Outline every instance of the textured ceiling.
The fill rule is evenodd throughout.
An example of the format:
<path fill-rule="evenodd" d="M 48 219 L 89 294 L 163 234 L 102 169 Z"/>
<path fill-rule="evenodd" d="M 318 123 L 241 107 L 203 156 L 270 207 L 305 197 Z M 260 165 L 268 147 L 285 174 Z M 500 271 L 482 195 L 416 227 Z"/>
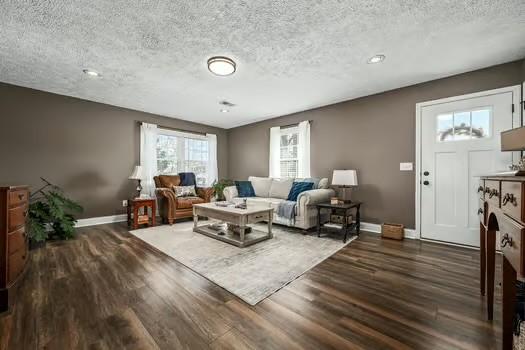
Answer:
<path fill-rule="evenodd" d="M 1 0 L 0 5 L 0 81 L 76 97 L 227 128 L 324 105 L 514 60 L 525 57 L 525 0 L 405 0 L 314 0 L 291 1 L 243 0 L 156 0 L 150 1 L 116 0 L 75 1 L 57 0 Z M 214 55 L 227 55 L 237 62 L 238 70 L 232 77 L 216 77 L 207 70 L 206 59 Z M 386 62 L 374 65 L 365 64 L 368 58 L 378 53 L 386 54 Z M 220 100 L 227 100 L 236 104 L 229 113 L 220 113 Z M 99 71 L 104 76 L 94 80 L 81 72 L 84 67 Z"/>

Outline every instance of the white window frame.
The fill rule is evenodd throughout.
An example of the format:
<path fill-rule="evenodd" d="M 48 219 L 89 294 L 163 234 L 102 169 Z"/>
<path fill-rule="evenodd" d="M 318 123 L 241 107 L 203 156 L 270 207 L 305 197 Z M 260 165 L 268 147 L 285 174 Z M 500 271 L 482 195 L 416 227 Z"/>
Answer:
<path fill-rule="evenodd" d="M 299 147 L 299 130 L 298 126 L 291 126 L 293 127 L 282 128 L 280 129 L 279 150 L 279 160 L 280 164 L 284 161 L 294 161 L 294 159 L 297 163 L 296 170 L 296 174 L 292 177 L 295 178 L 298 176 L 299 168 L 299 151 L 297 154 L 296 158 L 292 158 L 282 159 L 281 156 L 281 137 L 285 135 L 288 135 L 297 134 L 298 141 L 297 147 Z M 283 170 L 282 165 L 280 168 L 281 172 Z"/>

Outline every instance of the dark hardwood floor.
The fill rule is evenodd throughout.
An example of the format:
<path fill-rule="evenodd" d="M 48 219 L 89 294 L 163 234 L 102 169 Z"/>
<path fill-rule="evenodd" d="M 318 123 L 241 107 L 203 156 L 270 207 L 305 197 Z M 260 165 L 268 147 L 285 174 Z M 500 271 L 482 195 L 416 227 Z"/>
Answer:
<path fill-rule="evenodd" d="M 34 251 L 30 267 L 25 276 L 12 314 L 0 319 L 0 349 L 209 349 L 494 349 L 500 346 L 500 287 L 496 288 L 495 322 L 487 322 L 484 298 L 479 295 L 478 252 L 464 249 L 408 240 L 401 242 L 385 240 L 374 234 L 362 234 L 359 239 L 256 306 L 251 307 L 224 290 L 129 234 L 124 224 L 110 224 L 80 229 L 77 240 L 48 244 L 46 248 Z"/>

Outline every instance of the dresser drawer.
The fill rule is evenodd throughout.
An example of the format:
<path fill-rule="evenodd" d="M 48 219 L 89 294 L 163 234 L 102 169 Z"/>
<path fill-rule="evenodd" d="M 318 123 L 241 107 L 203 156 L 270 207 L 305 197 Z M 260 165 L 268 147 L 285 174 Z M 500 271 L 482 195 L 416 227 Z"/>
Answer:
<path fill-rule="evenodd" d="M 28 202 L 29 191 L 25 190 L 17 190 L 15 191 L 10 191 L 9 194 L 9 206 L 12 207 L 16 207 L 24 204 Z"/>
<path fill-rule="evenodd" d="M 502 181 L 501 186 L 501 207 L 503 212 L 512 217 L 518 220 L 522 221 L 523 217 L 523 186 L 521 182 Z"/>
<path fill-rule="evenodd" d="M 501 251 L 512 265 L 519 275 L 525 274 L 525 269 L 523 265 L 522 255 L 523 247 L 522 248 L 523 241 L 522 236 L 525 229 L 510 219 L 504 218 L 500 219 L 499 225 L 500 237 L 501 237 L 500 241 Z"/>
<path fill-rule="evenodd" d="M 8 212 L 8 223 L 9 231 L 11 232 L 19 228 L 25 224 L 27 206 L 25 205 L 17 207 L 9 209 Z"/>
<path fill-rule="evenodd" d="M 483 179 L 479 180 L 479 185 L 477 191 L 478 194 L 480 199 L 484 199 L 485 191 L 485 180 L 481 180 Z"/>
<path fill-rule="evenodd" d="M 501 191 L 500 186 L 500 181 L 485 180 L 485 199 L 489 204 L 492 208 L 499 208 L 500 206 L 500 195 Z"/>
<path fill-rule="evenodd" d="M 26 248 L 26 241 L 25 228 L 22 228 L 18 230 L 8 234 L 8 255 L 11 255 L 20 250 L 25 250 Z"/>
<path fill-rule="evenodd" d="M 20 250 L 9 256 L 8 261 L 8 284 L 14 282 L 23 270 L 26 262 L 27 255 L 27 251 L 25 250 Z"/>

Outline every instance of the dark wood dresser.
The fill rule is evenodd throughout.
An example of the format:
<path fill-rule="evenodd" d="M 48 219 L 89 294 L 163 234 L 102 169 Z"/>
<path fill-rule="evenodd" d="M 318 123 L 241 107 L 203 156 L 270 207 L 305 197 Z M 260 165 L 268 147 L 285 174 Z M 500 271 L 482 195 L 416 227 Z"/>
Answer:
<path fill-rule="evenodd" d="M 25 269 L 26 263 L 28 259 L 28 248 L 25 228 L 25 224 L 28 207 L 29 193 L 29 188 L 26 186 L 9 186 L 5 187 L 0 187 L 0 312 L 7 311 L 9 308 L 10 293 L 13 294 L 13 288 Z"/>
<path fill-rule="evenodd" d="M 502 341 L 503 349 L 512 349 L 512 338 L 514 307 L 516 296 L 516 279 L 525 280 L 525 176 L 486 176 L 481 178 L 478 190 L 480 196 L 478 213 L 480 220 L 480 259 L 481 267 L 480 286 L 482 295 L 487 294 L 487 303 L 488 319 L 493 320 L 494 287 L 496 243 L 496 236 L 503 256 L 502 307 L 503 314 L 502 319 Z"/>

